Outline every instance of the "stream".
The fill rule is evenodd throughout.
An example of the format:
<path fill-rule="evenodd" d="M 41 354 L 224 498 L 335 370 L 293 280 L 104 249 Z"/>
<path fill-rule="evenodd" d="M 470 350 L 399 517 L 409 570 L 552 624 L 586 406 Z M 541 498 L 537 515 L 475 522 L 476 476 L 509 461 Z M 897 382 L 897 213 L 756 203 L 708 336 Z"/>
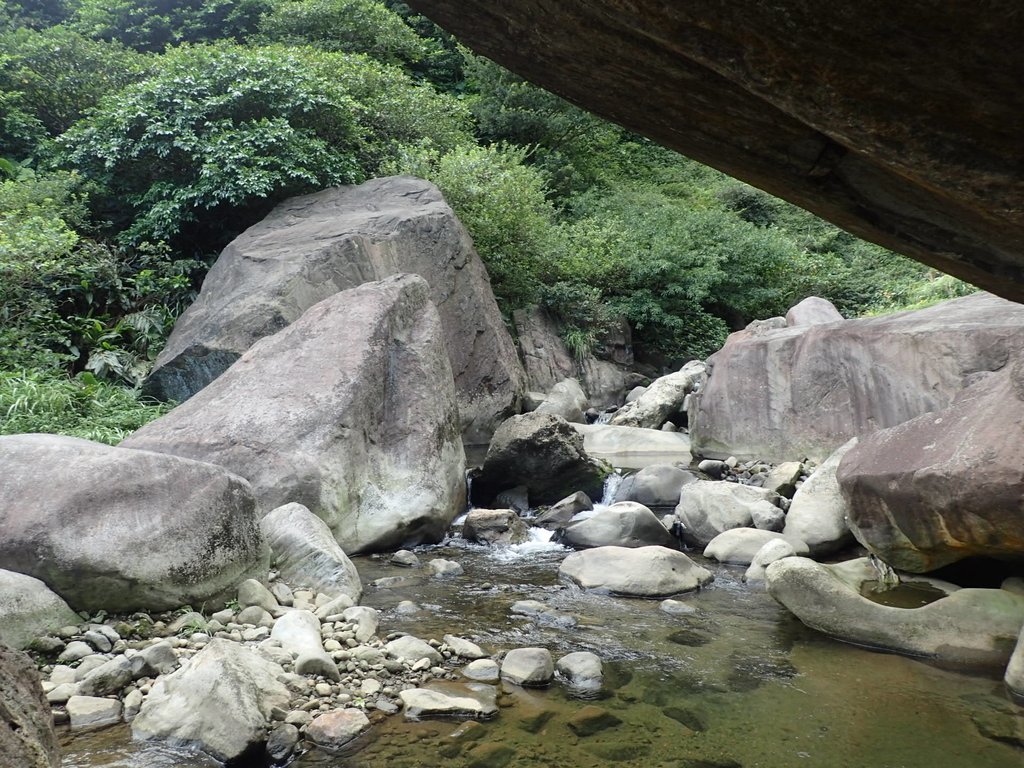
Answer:
<path fill-rule="evenodd" d="M 646 768 L 785 768 L 802 765 L 835 768 L 1005 768 L 1024 764 L 1024 710 L 1009 701 L 998 671 L 957 670 L 840 643 L 806 628 L 757 587 L 742 583 L 743 568 L 724 565 L 687 553 L 716 576 L 708 587 L 677 598 L 692 612 L 671 615 L 660 609 L 660 601 L 629 599 L 581 590 L 559 581 L 556 568 L 569 551 L 538 536 L 528 544 L 490 548 L 456 539 L 416 550 L 421 562 L 437 557 L 459 561 L 465 573 L 455 578 L 431 579 L 377 557 L 354 557 L 366 590 L 362 602 L 381 611 L 381 635 L 400 630 L 427 639 L 450 633 L 467 637 L 491 652 L 526 646 L 546 646 L 555 657 L 580 649 L 597 653 L 605 663 L 605 686 L 594 702 L 573 697 L 559 682 L 544 690 L 509 687 L 498 700 L 502 710 L 496 719 L 465 728 L 455 721 L 406 722 L 402 717 L 371 713 L 372 728 L 336 755 L 311 750 L 291 763 L 292 768 L 459 768 L 636 766 Z M 62 729 L 65 768 L 210 768 L 215 761 L 161 745 L 132 743 L 127 725 L 73 736 Z M 622 723 L 587 737 L 577 737 L 567 726 L 567 720 L 587 704 L 601 705 Z M 572 627 L 510 613 L 513 602 L 534 598 L 578 619 Z M 411 615 L 394 610 L 401 600 L 412 600 L 423 609 Z M 398 586 L 374 588 L 374 579 L 402 576 Z"/>

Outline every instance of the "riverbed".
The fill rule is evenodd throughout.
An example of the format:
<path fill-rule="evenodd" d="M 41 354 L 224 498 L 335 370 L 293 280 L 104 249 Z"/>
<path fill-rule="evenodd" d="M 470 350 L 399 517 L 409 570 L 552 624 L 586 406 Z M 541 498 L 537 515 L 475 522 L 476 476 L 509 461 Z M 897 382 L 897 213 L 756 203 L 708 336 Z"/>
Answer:
<path fill-rule="evenodd" d="M 405 722 L 402 717 L 371 713 L 372 728 L 338 756 L 312 751 L 291 763 L 296 768 L 371 768 L 543 766 L 582 768 L 611 765 L 651 768 L 783 768 L 791 766 L 842 768 L 941 768 L 948 766 L 995 768 L 1024 765 L 1024 710 L 1009 701 L 997 670 L 942 669 L 931 663 L 842 644 L 805 628 L 758 587 L 742 583 L 743 570 L 690 555 L 716 575 L 707 588 L 677 598 L 693 613 L 667 614 L 657 601 L 629 599 L 579 590 L 559 581 L 556 567 L 569 551 L 545 542 L 491 548 L 455 541 L 416 550 L 421 560 L 441 557 L 462 563 L 464 575 L 432 580 L 374 557 L 354 559 L 365 586 L 382 577 L 403 576 L 406 584 L 388 588 L 367 587 L 363 603 L 381 610 L 381 633 L 404 631 L 429 639 L 451 633 L 470 638 L 491 652 L 533 645 L 547 646 L 555 656 L 578 650 L 594 651 L 605 661 L 605 687 L 595 700 L 576 698 L 559 683 L 544 691 L 509 688 L 500 698 L 501 712 L 496 719 L 467 729 L 452 721 Z M 162 746 L 131 743 L 126 727 L 65 739 L 65 768 L 204 768 L 217 763 Z M 569 719 L 586 705 L 603 707 L 622 722 L 591 736 L 578 737 L 566 726 Z M 509 613 L 513 602 L 534 598 L 577 618 L 571 627 Z M 412 600 L 423 609 L 413 615 L 394 611 L 401 600 Z"/>

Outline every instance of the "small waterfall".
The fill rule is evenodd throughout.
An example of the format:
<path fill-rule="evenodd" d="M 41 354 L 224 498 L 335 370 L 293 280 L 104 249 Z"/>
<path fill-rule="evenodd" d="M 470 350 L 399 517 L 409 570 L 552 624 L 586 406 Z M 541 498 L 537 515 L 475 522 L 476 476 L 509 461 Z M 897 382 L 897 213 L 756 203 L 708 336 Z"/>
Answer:
<path fill-rule="evenodd" d="M 602 497 L 599 504 L 604 506 L 608 506 L 614 503 L 616 494 L 624 478 L 617 470 L 609 474 L 605 479 L 603 489 Z"/>
<path fill-rule="evenodd" d="M 874 591 L 879 592 L 891 590 L 897 588 L 900 584 L 900 578 L 893 568 L 888 564 L 873 554 L 869 554 L 869 560 L 877 576 L 877 584 L 874 588 Z"/>
<path fill-rule="evenodd" d="M 601 425 L 605 425 L 609 423 L 615 411 L 602 411 L 599 415 L 595 422 L 596 424 Z"/>

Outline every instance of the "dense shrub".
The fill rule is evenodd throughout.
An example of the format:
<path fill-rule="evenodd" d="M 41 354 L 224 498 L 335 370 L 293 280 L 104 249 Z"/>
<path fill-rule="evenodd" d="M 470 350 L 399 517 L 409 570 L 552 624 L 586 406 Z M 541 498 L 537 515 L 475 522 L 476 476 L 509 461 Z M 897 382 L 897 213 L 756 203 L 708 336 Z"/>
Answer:
<path fill-rule="evenodd" d="M 275 0 L 75 0 L 75 10 L 69 23 L 81 33 L 98 39 L 115 40 L 140 51 L 159 52 L 171 45 L 222 40 L 241 41 L 255 30 L 261 16 L 273 7 Z"/>
<path fill-rule="evenodd" d="M 396 64 L 413 63 L 423 60 L 433 49 L 428 41 L 420 37 L 396 14 L 380 3 L 369 0 L 282 0 L 261 21 L 259 27 L 262 40 L 294 44 L 311 44 L 323 50 L 368 54 L 378 60 Z"/>
<path fill-rule="evenodd" d="M 96 105 L 103 96 L 115 93 L 128 84 L 140 78 L 147 64 L 145 57 L 116 43 L 92 40 L 64 27 L 54 27 L 40 31 L 22 29 L 0 36 L 0 91 L 20 93 L 17 107 L 37 120 L 52 137 L 64 132 L 90 108 Z"/>
<path fill-rule="evenodd" d="M 280 46 L 251 48 L 225 44 L 212 46 L 186 46 L 164 54 L 154 75 L 103 102 L 100 108 L 61 137 L 64 160 L 99 185 L 123 244 L 162 240 L 194 252 L 211 252 L 266 213 L 272 204 L 288 196 L 328 186 L 362 181 L 404 143 L 426 139 L 442 149 L 465 139 L 459 106 L 426 86 L 415 85 L 402 72 L 364 57 Z"/>

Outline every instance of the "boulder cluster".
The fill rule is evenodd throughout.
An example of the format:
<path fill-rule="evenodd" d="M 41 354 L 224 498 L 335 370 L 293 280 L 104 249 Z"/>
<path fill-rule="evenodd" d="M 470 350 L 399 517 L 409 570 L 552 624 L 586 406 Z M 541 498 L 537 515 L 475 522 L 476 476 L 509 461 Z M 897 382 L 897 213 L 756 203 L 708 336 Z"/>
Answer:
<path fill-rule="evenodd" d="M 488 651 L 453 633 L 427 639 L 381 629 L 350 554 L 389 551 L 391 564 L 418 573 L 375 580 L 377 589 L 459 576 L 461 563 L 436 557 L 422 565 L 411 547 L 440 541 L 460 515 L 462 538 L 481 545 L 515 547 L 549 539 L 571 549 L 557 571 L 570 588 L 665 600 L 661 610 L 680 616 L 690 607 L 673 598 L 712 581 L 707 561 L 743 567 L 750 589 L 762 586 L 809 627 L 858 644 L 949 661 L 1005 666 L 1009 690 L 1024 696 L 1024 592 L 1017 577 L 981 590 L 923 577 L 938 600 L 911 611 L 871 599 L 871 586 L 975 556 L 1024 561 L 1020 492 L 1024 477 L 1024 311 L 984 294 L 889 318 L 844 321 L 830 304 L 817 298 L 737 333 L 712 357 L 648 379 L 629 373 L 628 330 L 608 335 L 602 359 L 566 360 L 543 312 L 517 315 L 525 368 L 519 363 L 469 239 L 434 187 L 418 180 L 397 177 L 290 201 L 227 248 L 158 362 L 150 387 L 185 401 L 116 447 L 55 435 L 0 436 L 0 644 L 30 650 L 44 674 L 41 688 L 22 657 L 0 649 L 0 691 L 14 703 L 2 713 L 16 737 L 0 736 L 0 758 L 32 768 L 56 765 L 51 719 L 78 729 L 129 721 L 134 735 L 195 746 L 223 762 L 253 758 L 282 762 L 306 746 L 338 751 L 387 715 L 481 719 L 497 715 L 503 686 L 544 686 L 560 679 L 574 695 L 593 696 L 602 686 L 601 658 L 580 650 L 556 660 L 545 647 Z M 511 611 L 544 625 L 572 629 L 578 618 L 533 600 L 522 600 Z M 580 736 L 611 726 L 611 713 L 589 706 L 570 727 Z M 464 445 L 485 444 L 486 456 L 467 475 Z"/>

